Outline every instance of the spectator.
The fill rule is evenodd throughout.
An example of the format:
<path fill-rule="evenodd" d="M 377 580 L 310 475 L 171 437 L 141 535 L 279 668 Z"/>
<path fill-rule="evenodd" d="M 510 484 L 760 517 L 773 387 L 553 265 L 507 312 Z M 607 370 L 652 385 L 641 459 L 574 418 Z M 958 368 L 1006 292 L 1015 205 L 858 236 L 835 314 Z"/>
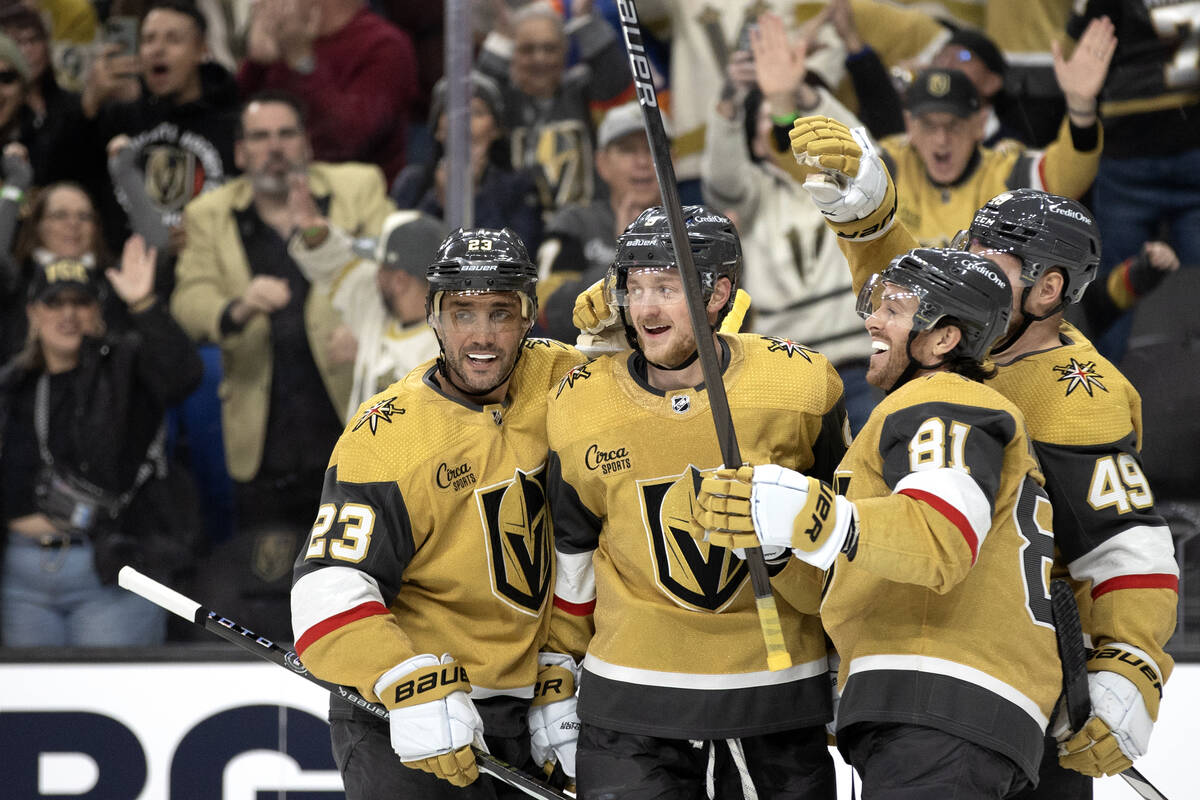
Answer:
<path fill-rule="evenodd" d="M 261 0 L 256 4 L 247 40 L 247 57 L 237 76 L 244 97 L 268 88 L 289 91 L 302 99 L 313 115 L 309 133 L 316 159 L 330 162 L 355 161 L 378 164 L 390 184 L 406 163 L 406 132 L 417 89 L 417 69 L 410 37 L 368 9 L 363 0 Z"/>
<path fill-rule="evenodd" d="M 583 289 L 604 277 L 616 252 L 617 237 L 647 208 L 661 203 L 659 186 L 639 104 L 632 102 L 612 109 L 606 114 L 598 129 L 595 170 L 608 189 L 607 197 L 585 204 L 572 204 L 557 211 L 548 223 L 548 232 L 539 253 L 539 268 L 544 274 L 538 289 L 546 299 L 541 322 L 548 336 L 566 341 L 574 339 L 576 332 L 571 319 L 575 298 Z"/>
<path fill-rule="evenodd" d="M 0 144 L 6 144 L 21 139 L 21 111 L 24 105 L 28 86 L 32 76 L 30 69 L 17 44 L 7 36 L 0 34 Z"/>
<path fill-rule="evenodd" d="M 243 111 L 234 155 L 243 175 L 191 202 L 184 211 L 188 240 L 180 256 L 171 309 L 192 338 L 218 343 L 223 355 L 222 428 L 229 474 L 233 480 L 237 534 L 228 547 L 252 549 L 240 564 L 216 554 L 217 563 L 233 574 L 211 576 L 222 591 L 230 592 L 229 607 L 240 607 L 243 600 L 257 604 L 247 611 L 247 624 L 279 641 L 288 639 L 287 591 L 290 562 L 311 525 L 329 452 L 339 433 L 353 378 L 353 356 L 329 348 L 340 321 L 327 296 L 314 292 L 286 250 L 291 237 L 322 238 L 328 229 L 297 231 L 289 196 L 289 174 L 304 174 L 321 215 L 350 236 L 376 235 L 390 207 L 376 166 L 313 164 L 298 100 L 281 94 L 263 94 L 249 101 Z"/>
<path fill-rule="evenodd" d="M 2 355 L 4 359 L 14 354 L 26 340 L 27 322 L 24 305 L 30 283 L 38 272 L 54 262 L 67 261 L 78 262 L 97 276 L 96 280 L 102 285 L 107 280 L 105 274 L 112 261 L 91 198 L 79 184 L 61 181 L 39 191 L 30 206 L 29 215 L 20 229 L 11 257 L 7 294 L 4 301 L 3 321 L 0 325 L 3 334 Z M 102 294 L 102 314 L 109 330 L 118 331 L 128 328 L 129 320 L 125 305 L 115 293 L 106 289 Z"/>
<path fill-rule="evenodd" d="M 517 168 L 536 168 L 542 207 L 549 213 L 570 203 L 588 204 L 594 195 L 593 138 L 590 105 L 614 100 L 631 86 L 627 56 L 612 27 L 591 13 L 591 0 L 574 3 L 574 17 L 565 27 L 561 15 L 545 2 L 531 2 L 511 14 L 499 13 L 496 29 L 486 39 L 478 62 L 479 69 L 493 76 L 503 87 L 505 102 L 504 124 L 511 138 L 512 164 Z M 578 43 L 582 62 L 568 69 L 566 62 L 569 36 Z"/>
<path fill-rule="evenodd" d="M 75 135 L 81 116 L 79 94 L 60 88 L 50 63 L 49 39 L 45 23 L 37 12 L 22 4 L 12 4 L 0 10 L 0 32 L 9 37 L 17 44 L 30 72 L 25 85 L 24 108 L 19 111 L 20 139 L 28 149 L 33 171 L 33 185 L 40 186 L 60 180 L 73 179 L 91 186 L 87 170 L 91 167 L 93 175 L 97 172 L 83 156 L 81 149 L 66 141 L 66 137 Z M 14 66 L 19 73 L 20 65 L 14 61 Z"/>
<path fill-rule="evenodd" d="M 894 180 L 899 202 L 898 217 L 922 245 L 944 245 L 968 224 L 975 209 L 1006 188 L 1033 187 L 1071 197 L 1080 197 L 1090 184 L 1101 148 L 1101 131 L 1093 106 L 1115 43 L 1110 22 L 1097 20 L 1087 31 L 1088 47 L 1079 47 L 1069 60 L 1056 59 L 1056 74 L 1073 111 L 1063 123 L 1058 139 L 1044 151 L 1015 148 L 989 149 L 981 147 L 983 120 L 978 93 L 962 71 L 929 69 L 918 74 L 904 96 L 907 134 L 883 140 L 884 159 Z M 804 181 L 804 170 L 784 147 L 776 162 Z"/>
<path fill-rule="evenodd" d="M 96 148 L 98 159 L 130 147 L 121 163 L 134 179 L 127 184 L 118 173 L 115 195 L 104 207 L 105 226 L 111 235 L 131 225 L 150 239 L 149 225 L 158 224 L 170 231 L 168 258 L 162 260 L 155 290 L 168 299 L 174 286 L 173 261 L 183 243 L 182 213 L 184 205 L 197 195 L 221 185 L 234 170 L 233 139 L 237 110 L 237 86 L 231 74 L 219 65 L 207 61 L 206 19 L 189 0 L 154 0 L 140 22 L 139 57 L 143 90 L 135 102 L 113 103 L 102 87 L 88 86 L 83 110 L 96 118 L 100 147 Z M 140 195 L 149 203 L 139 210 Z"/>
<path fill-rule="evenodd" d="M 1200 73 L 1196 68 L 1196 32 L 1200 24 L 1195 7 L 1184 4 L 1149 4 L 1119 0 L 1090 0 L 1078 3 L 1067 28 L 1068 35 L 1080 38 L 1075 50 L 1087 49 L 1086 32 L 1098 17 L 1107 16 L 1115 26 L 1120 38 L 1101 95 L 1099 111 L 1105 127 L 1105 139 L 1092 196 L 1096 219 L 1105 235 L 1100 271 L 1102 279 L 1126 259 L 1137 255 L 1146 240 L 1163 239 L 1173 247 L 1183 265 L 1200 265 Z M 1127 317 L 1115 324 L 1112 332 L 1097 342 L 1099 350 L 1114 361 L 1122 356 L 1130 325 Z"/>
<path fill-rule="evenodd" d="M 314 287 L 329 294 L 334 308 L 338 310 L 357 342 L 353 385 L 346 409 L 346 420 L 352 419 L 359 406 L 368 398 L 404 377 L 411 369 L 439 354 L 437 337 L 427 323 L 425 301 L 428 289 L 425 273 L 447 233 L 444 223 L 419 211 L 405 210 L 392 213 L 385 221 L 372 258 L 359 258 L 348 235 L 333 228 L 323 244 L 310 250 L 296 238 L 289 247 L 289 252 Z M 318 216 L 303 223 L 302 228 L 325 223 Z"/>
<path fill-rule="evenodd" d="M 828 91 L 805 83 L 806 52 L 804 43 L 789 43 L 781 17 L 764 13 L 749 41 L 752 50 L 731 55 L 728 84 L 709 121 L 701 172 L 705 194 L 713 204 L 737 217 L 745 255 L 744 285 L 753 300 L 753 319 L 747 329 L 763 335 L 787 338 L 820 350 L 834 365 L 843 381 L 846 408 L 853 432 L 861 428 L 880 394 L 864 380 L 871 346 L 854 311 L 854 299 L 846 266 L 835 237 L 828 234 L 824 219 L 798 181 L 772 163 L 773 139 L 785 140 L 796 112 L 854 118 Z"/>
<path fill-rule="evenodd" d="M 470 78 L 472 88 L 470 106 L 470 161 L 474 208 L 473 225 L 498 229 L 508 227 L 532 248 L 540 244 L 542 233 L 542 215 L 536 186 L 529 170 L 513 171 L 508 153 L 508 137 L 503 127 L 504 101 L 495 82 L 483 73 L 472 72 Z M 449 170 L 445 148 L 449 133 L 446 109 L 446 81 L 440 80 L 434 90 L 430 121 L 434 129 L 434 153 L 430 163 L 408 165 L 392 187 L 391 196 L 398 207 L 415 209 L 440 219 L 445 217 L 446 190 Z"/>
<path fill-rule="evenodd" d="M 853 83 L 863 121 L 876 138 L 904 132 L 905 128 L 901 98 L 888 71 L 873 48 L 864 42 L 859 35 L 849 0 L 831 0 L 830 20 L 846 48 L 846 67 Z M 986 147 L 995 147 L 1005 139 L 1020 138 L 1020 131 L 1014 126 L 1002 121 L 998 113 L 1002 104 L 1007 66 L 1004 56 L 991 39 L 979 31 L 963 28 L 954 31 L 946 42 L 935 53 L 928 66 L 944 70 L 959 69 L 971 80 L 981 100 L 981 113 L 985 115 L 982 144 Z"/>
<path fill-rule="evenodd" d="M 0 465 L 3 489 L 0 499 L 8 532 L 0 592 L 3 612 L 0 641 L 5 646 L 128 646 L 161 643 L 165 635 L 165 612 L 114 585 L 118 568 L 127 562 L 152 572 L 167 565 L 151 558 L 151 542 L 167 532 L 134 525 L 134 509 L 145 502 L 155 443 L 161 448 L 163 410 L 184 397 L 199 380 L 200 365 L 189 340 L 152 292 L 155 254 L 136 236 L 127 243 L 118 269 L 107 269 L 107 288 L 78 260 L 59 260 L 40 267 L 30 287 L 28 311 L 31 334 L 26 348 L 0 371 L 0 428 L 4 445 Z M 106 333 L 101 314 L 100 294 L 110 288 L 129 312 L 132 328 L 124 334 Z"/>

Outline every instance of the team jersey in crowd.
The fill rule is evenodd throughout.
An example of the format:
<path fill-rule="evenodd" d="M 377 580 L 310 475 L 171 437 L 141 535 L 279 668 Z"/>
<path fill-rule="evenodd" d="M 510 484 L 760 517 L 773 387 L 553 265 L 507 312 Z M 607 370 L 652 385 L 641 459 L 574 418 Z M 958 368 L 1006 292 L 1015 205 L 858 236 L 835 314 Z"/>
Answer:
<path fill-rule="evenodd" d="M 1080 606 L 1083 629 L 1095 647 L 1116 642 L 1145 655 L 1157 668 L 1163 683 L 1170 676 L 1174 660 L 1163 650 L 1176 625 L 1178 574 L 1169 527 L 1154 508 L 1152 492 L 1141 467 L 1141 399 L 1132 385 L 1075 329 L 1064 321 L 1060 328 L 1061 347 L 1029 354 L 1004 367 L 988 383 L 1021 409 L 1036 452 L 1042 462 L 1048 494 L 1052 498 L 1058 555 L 1056 567 L 1067 564 Z M 859 243 L 838 239 L 849 261 L 856 291 L 893 256 L 917 245 L 903 225 L 898 224 L 878 239 Z M 1104 290 L 1093 284 L 1088 291 Z"/>
<path fill-rule="evenodd" d="M 845 260 L 821 214 L 800 182 L 768 159 L 753 163 L 746 146 L 743 115 L 728 119 L 714 110 L 710 115 L 703 160 L 704 192 L 716 206 L 736 216 L 745 259 L 741 285 L 752 297 L 752 323 L 744 328 L 760 334 L 786 337 L 820 350 L 836 367 L 871 356 L 871 343 L 856 312 Z M 824 89 L 817 89 L 819 103 L 810 113 L 830 116 L 858 125 L 856 118 Z"/>
<path fill-rule="evenodd" d="M 1084 629 L 1096 646 L 1116 643 L 1147 655 L 1165 682 L 1174 664 L 1163 648 L 1176 627 L 1178 570 L 1169 529 L 1155 508 L 1154 497 L 1141 465 L 1141 400 L 1135 388 L 1074 328 L 1064 321 L 1059 329 L 1062 346 L 1024 356 L 1002 366 L 988 384 L 1022 407 L 1053 505 L 1056 547 L 1076 586 Z"/>
<path fill-rule="evenodd" d="M 1200 4 L 1195 0 L 1077 0 L 1067 31 L 1078 38 L 1092 18 L 1106 15 L 1113 21 L 1118 44 L 1102 91 L 1100 109 L 1106 131 L 1106 156 L 1127 157 L 1173 154 L 1200 147 L 1200 25 Z"/>
<path fill-rule="evenodd" d="M 939 372 L 904 384 L 878 405 L 837 469 L 836 487 L 859 508 L 859 538 L 853 561 L 837 558 L 821 609 L 822 621 L 840 657 L 838 729 L 859 722 L 900 722 L 936 728 L 1004 754 L 1036 780 L 1046 725 L 1061 688 L 1061 673 L 1049 600 L 1049 565 L 1053 555 L 1051 512 L 1018 409 L 991 388 L 951 373 Z"/>
<path fill-rule="evenodd" d="M 416 654 L 451 654 L 468 672 L 474 699 L 502 695 L 532 698 L 538 647 L 544 634 L 553 578 L 553 536 L 545 491 L 547 448 L 545 430 L 546 391 L 583 358 L 575 349 L 548 339 L 527 339 L 511 380 L 508 403 L 479 407 L 447 397 L 431 379 L 438 367 L 430 361 L 370 400 L 348 425 L 332 454 L 312 535 L 295 563 L 292 610 L 296 649 L 310 671 L 320 678 L 353 687 L 374 701 L 373 685 L 382 673 Z"/>
<path fill-rule="evenodd" d="M 701 471 L 722 463 L 707 394 L 703 389 L 657 390 L 648 385 L 640 353 L 603 357 L 570 372 L 550 396 L 547 423 L 550 444 L 549 491 L 555 520 L 558 567 L 549 647 L 583 659 L 578 714 L 583 721 L 608 729 L 651 736 L 706 739 L 762 734 L 821 724 L 831 718 L 824 639 L 816 613 L 821 574 L 794 558 L 775 568 L 772 581 L 784 635 L 795 663 L 788 670 L 769 672 L 747 566 L 729 549 L 694 542 L 688 532 Z M 846 431 L 839 378 L 824 356 L 785 339 L 742 334 L 720 336 L 728 399 L 743 458 L 752 463 L 777 463 L 829 480 L 845 448 Z"/>
<path fill-rule="evenodd" d="M 729 56 L 737 50 L 744 26 L 767 9 L 782 16 L 788 29 L 793 31 L 825 9 L 826 0 L 790 0 L 770 6 L 758 0 L 642 0 L 636 5 L 640 20 L 651 32 L 670 42 L 671 56 L 670 86 L 675 170 L 680 181 L 699 177 L 708 113 L 725 81 Z M 872 45 L 887 66 L 909 59 L 928 60 L 950 33 L 921 10 L 903 8 L 881 0 L 850 0 L 862 39 Z M 829 24 L 818 33 L 820 47 L 810 47 L 806 67 L 833 91 L 843 84 L 845 49 Z M 845 82 L 845 93 L 838 91 L 839 97 L 849 97 L 849 81 Z"/>
<path fill-rule="evenodd" d="M 993 197 L 1006 189 L 1029 187 L 1071 197 L 1080 197 L 1090 186 L 1098 168 L 1103 137 L 1099 136 L 1090 150 L 1076 150 L 1068 120 L 1063 120 L 1057 139 L 1045 151 L 1012 146 L 996 149 L 978 148 L 964 176 L 952 185 L 936 185 L 929 178 L 920 156 L 903 134 L 885 138 L 881 143 L 885 161 L 894 179 L 899 201 L 897 216 L 924 247 L 946 247 L 958 231 L 969 226 L 975 211 Z"/>

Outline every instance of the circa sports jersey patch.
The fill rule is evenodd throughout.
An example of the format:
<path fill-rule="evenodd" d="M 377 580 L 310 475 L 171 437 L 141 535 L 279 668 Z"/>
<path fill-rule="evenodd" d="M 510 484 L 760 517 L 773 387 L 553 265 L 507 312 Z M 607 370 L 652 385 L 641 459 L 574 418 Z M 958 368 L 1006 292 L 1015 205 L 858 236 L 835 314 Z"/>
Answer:
<path fill-rule="evenodd" d="M 475 485 L 477 480 L 469 461 L 458 464 L 450 464 L 442 461 L 437 468 L 435 474 L 436 485 L 442 489 L 451 489 L 458 491 Z"/>
<path fill-rule="evenodd" d="M 614 449 L 602 449 L 598 444 L 592 443 L 585 452 L 584 459 L 586 468 L 591 471 L 599 471 L 601 475 L 606 475 L 632 468 L 631 455 L 626 447 L 618 447 Z"/>
<path fill-rule="evenodd" d="M 524 342 L 524 347 L 531 350 L 543 347 L 548 349 L 569 350 L 569 346 L 556 340 L 540 337 L 529 337 Z"/>
<path fill-rule="evenodd" d="M 356 422 L 350 432 L 355 432 L 365 424 L 369 425 L 372 436 L 376 433 L 379 421 L 391 423 L 393 415 L 404 415 L 405 409 L 401 408 L 395 408 L 393 404 L 397 397 L 393 396 L 377 403 L 366 409 Z"/>
<path fill-rule="evenodd" d="M 1053 370 L 1061 375 L 1058 380 L 1068 382 L 1065 395 L 1070 396 L 1075 389 L 1083 388 L 1089 396 L 1093 396 L 1093 387 L 1109 392 L 1100 380 L 1103 376 L 1096 371 L 1095 361 L 1089 361 L 1082 364 L 1072 357 L 1068 365 L 1054 366 Z"/>
<path fill-rule="evenodd" d="M 556 398 L 560 396 L 565 389 L 573 387 L 577 381 L 585 380 L 591 376 L 589 369 L 589 364 L 585 363 L 577 366 L 570 370 L 562 379 L 559 383 L 556 393 Z"/>
<path fill-rule="evenodd" d="M 783 337 L 767 336 L 763 336 L 762 338 L 771 344 L 768 345 L 768 352 L 780 352 L 786 354 L 789 359 L 794 355 L 798 354 L 811 363 L 811 356 L 815 351 L 791 340 Z"/>

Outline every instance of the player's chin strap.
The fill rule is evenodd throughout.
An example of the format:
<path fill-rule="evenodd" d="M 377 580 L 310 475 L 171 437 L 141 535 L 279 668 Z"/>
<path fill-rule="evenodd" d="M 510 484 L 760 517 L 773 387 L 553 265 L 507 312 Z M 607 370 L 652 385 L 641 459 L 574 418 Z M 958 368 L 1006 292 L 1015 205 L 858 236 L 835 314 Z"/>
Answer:
<path fill-rule="evenodd" d="M 908 363 L 894 384 L 889 389 L 885 390 L 885 394 L 890 394 L 915 377 L 918 370 L 936 370 L 945 363 L 944 359 L 936 364 L 928 365 L 917 360 L 911 351 L 911 345 L 920 331 L 911 331 L 905 344 Z"/>
<path fill-rule="evenodd" d="M 1042 315 L 1034 315 L 1026 311 L 1025 303 L 1033 286 L 1025 286 L 1022 291 L 1021 300 L 1019 307 L 1022 316 L 1022 320 L 1014 331 L 1003 338 L 991 351 L 991 355 L 999 355 L 1014 345 L 1024 334 L 1033 323 L 1045 320 L 1064 310 L 1068 304 L 1065 299 L 1060 301 L 1053 309 Z"/>

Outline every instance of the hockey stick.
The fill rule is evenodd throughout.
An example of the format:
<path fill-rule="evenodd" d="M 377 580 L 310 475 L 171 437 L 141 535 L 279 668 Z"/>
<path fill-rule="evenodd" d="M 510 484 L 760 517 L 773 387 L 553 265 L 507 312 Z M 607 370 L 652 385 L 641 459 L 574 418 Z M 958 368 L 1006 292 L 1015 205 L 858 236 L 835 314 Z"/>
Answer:
<path fill-rule="evenodd" d="M 384 720 L 389 719 L 386 707 L 367 700 L 351 688 L 321 680 L 308 672 L 295 652 L 279 645 L 202 606 L 198 603 L 128 566 L 123 566 L 119 572 L 118 585 L 250 652 L 322 687 L 347 702 Z M 484 751 L 473 747 L 479 770 L 521 791 L 529 796 L 546 800 L 567 800 L 571 797 L 527 775 L 514 767 Z"/>
<path fill-rule="evenodd" d="M 675 257 L 684 287 L 690 318 L 723 462 L 729 468 L 738 468 L 742 462 L 698 277 L 693 263 L 672 161 L 642 36 L 634 0 L 617 0 L 617 8 L 638 98 L 642 111 L 654 165 L 670 230 Z M 760 548 L 746 548 L 745 553 L 762 633 L 766 647 L 768 668 L 773 671 L 789 668 L 792 663 L 783 635 L 766 565 Z"/>
<path fill-rule="evenodd" d="M 1056 579 L 1051 582 L 1051 608 L 1056 630 L 1057 643 L 1063 672 L 1063 689 L 1064 701 L 1072 734 L 1082 729 L 1091 715 L 1091 703 L 1087 667 L 1087 652 L 1084 642 L 1078 610 L 1073 591 L 1066 581 Z M 1135 767 L 1131 766 L 1118 774 L 1145 800 L 1167 800 L 1166 796 L 1152 785 Z"/>

